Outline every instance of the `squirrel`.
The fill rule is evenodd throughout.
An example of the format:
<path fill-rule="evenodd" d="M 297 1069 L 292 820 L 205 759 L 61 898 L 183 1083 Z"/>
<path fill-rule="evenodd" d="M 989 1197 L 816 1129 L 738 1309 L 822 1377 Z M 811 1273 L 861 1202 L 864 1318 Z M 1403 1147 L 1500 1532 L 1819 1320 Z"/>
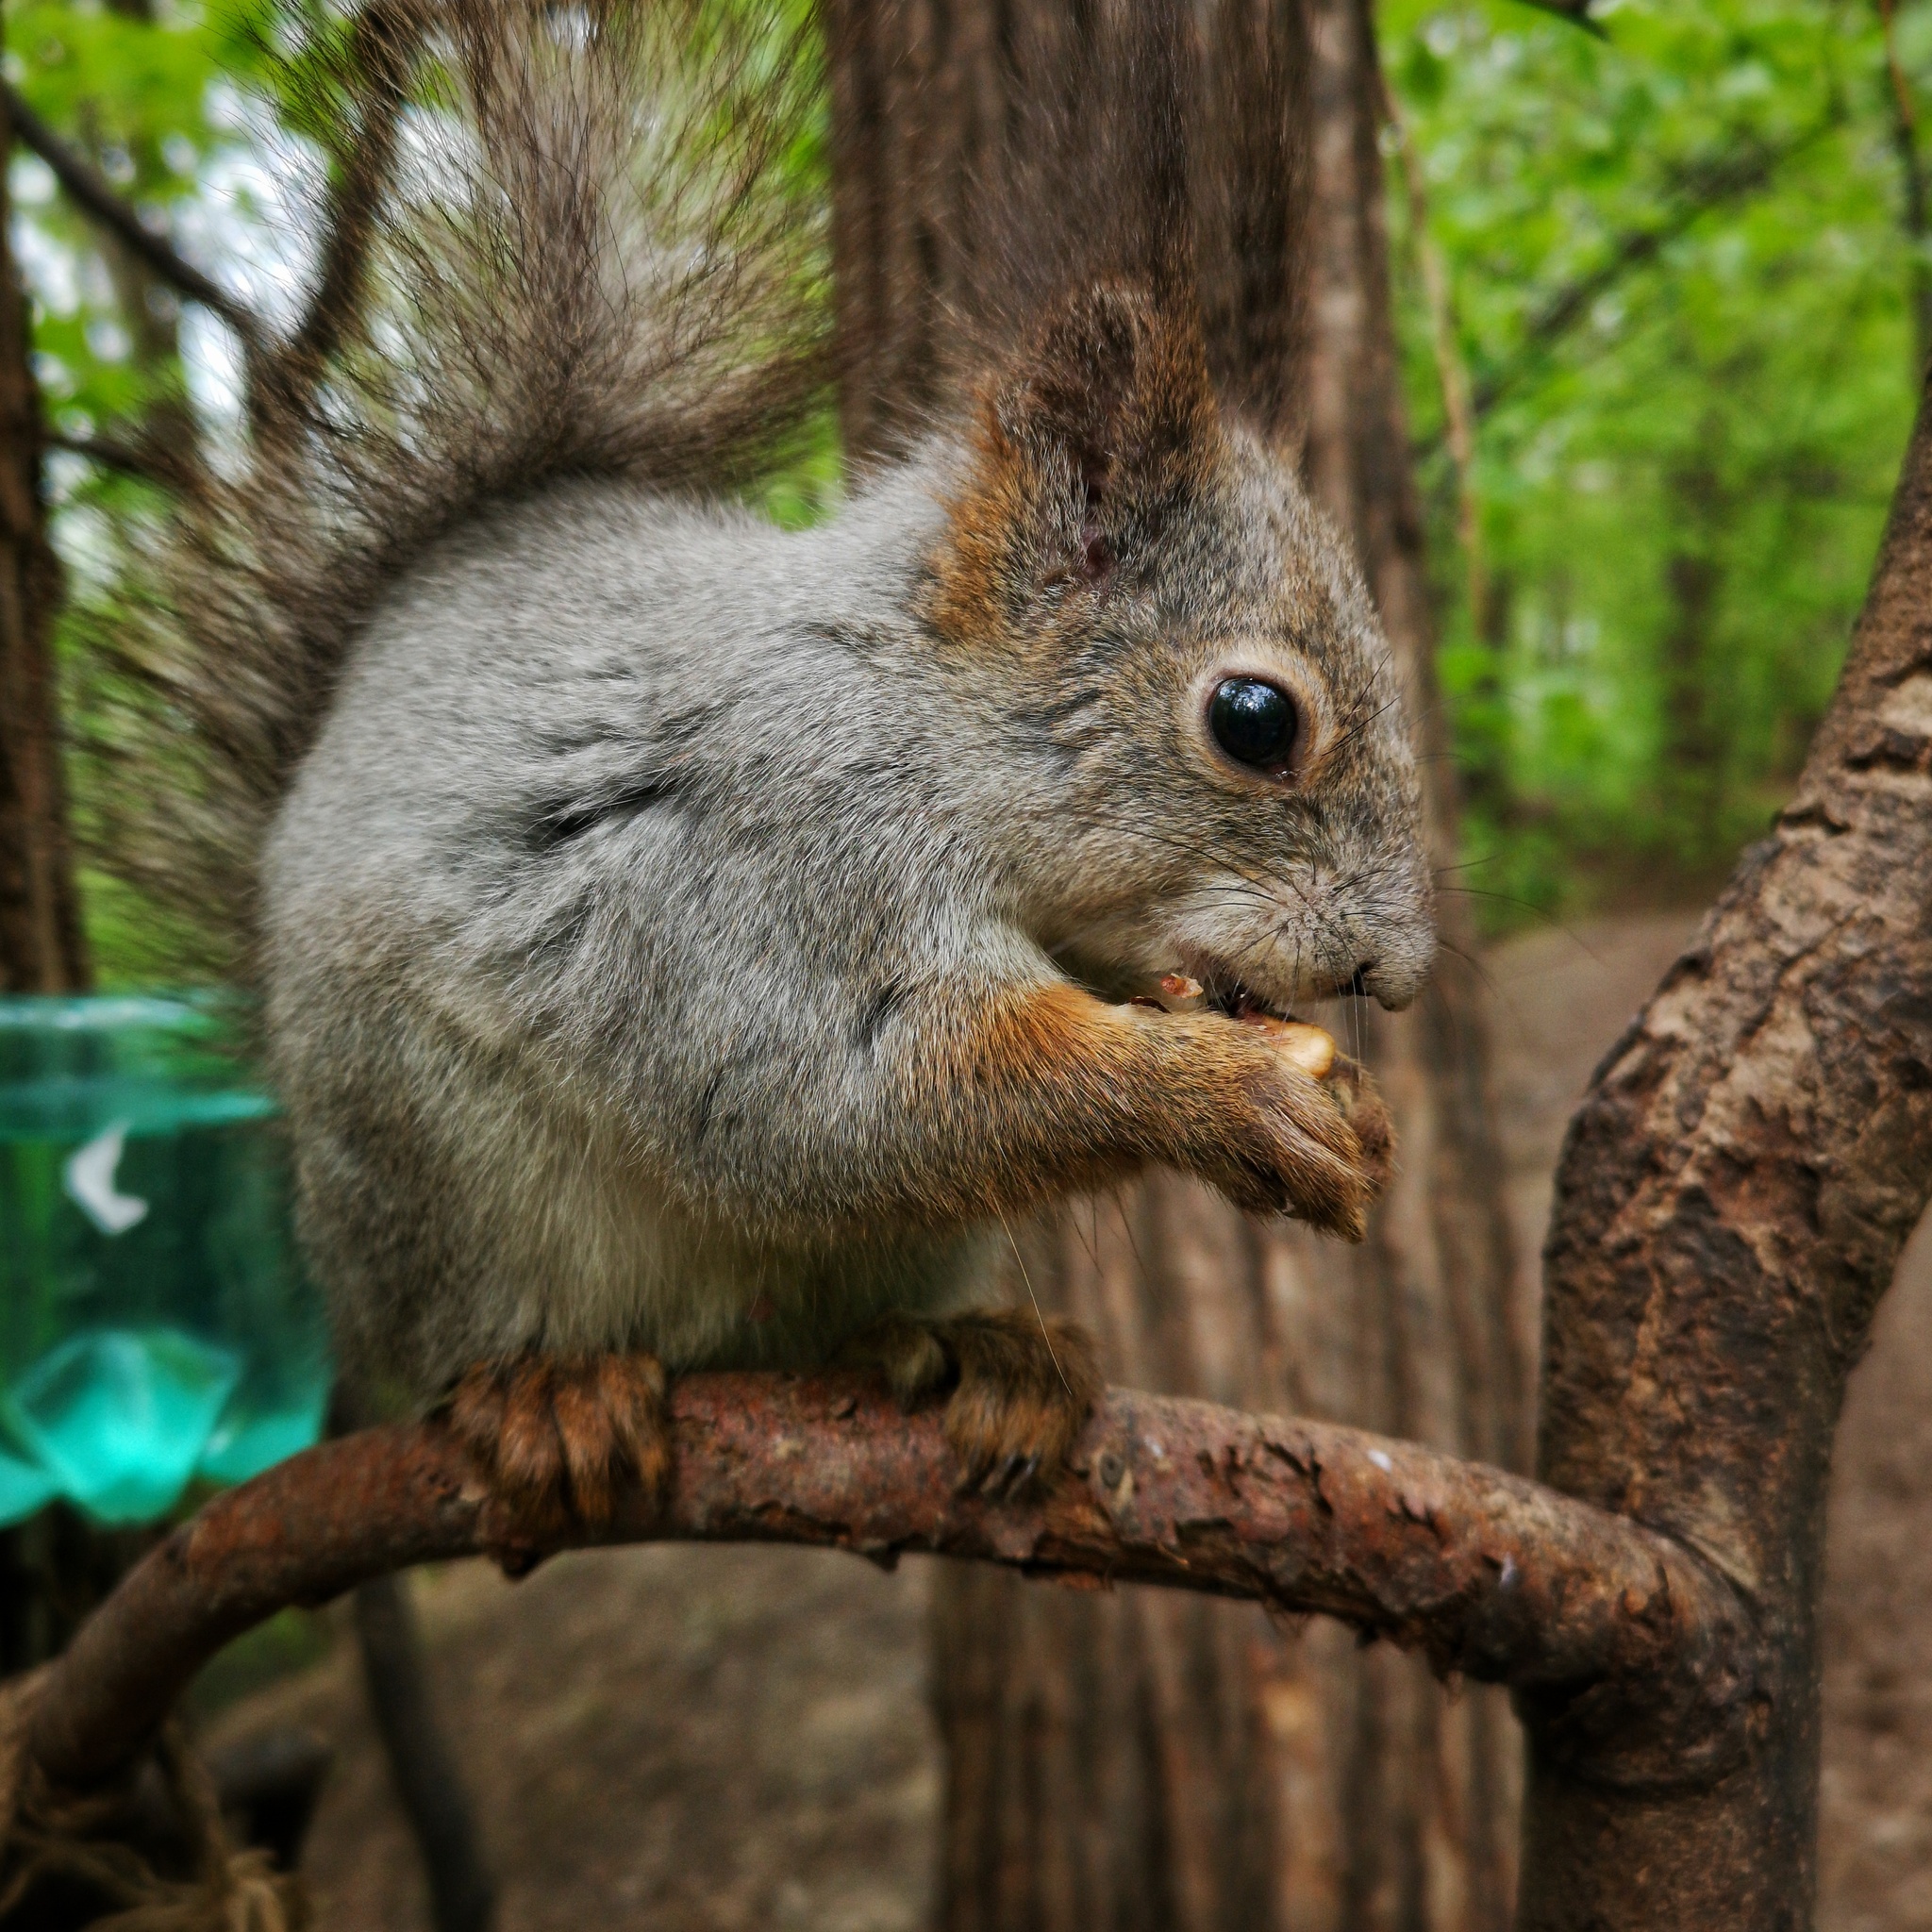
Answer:
<path fill-rule="evenodd" d="M 1387 1115 L 1361 1070 L 1289 1015 L 1298 1003 L 1347 991 L 1403 1007 L 1424 982 L 1435 942 L 1417 768 L 1391 659 L 1357 570 L 1281 456 L 1217 404 L 1193 303 L 1158 279 L 1095 275 L 1061 291 L 987 366 L 956 416 L 931 425 L 816 526 L 789 531 L 727 496 L 821 408 L 827 369 L 817 213 L 783 172 L 812 83 L 782 12 L 657 0 L 564 9 L 430 0 L 384 15 L 412 44 L 434 163 L 377 209 L 363 315 L 278 431 L 181 508 L 144 580 L 151 741 L 178 782 L 185 719 L 197 774 L 162 867 L 198 908 L 230 913 L 261 991 L 268 1059 L 293 1141 L 299 1232 L 355 1375 L 445 1412 L 507 1496 L 598 1518 L 619 1482 L 665 1480 L 668 1373 L 870 1360 L 908 1404 L 941 1397 L 963 1483 L 1011 1494 L 1062 1464 L 1101 1387 L 1091 1342 L 1071 1325 L 973 1307 L 989 1231 L 1009 1215 L 1159 1163 L 1198 1176 L 1241 1207 L 1357 1238 L 1391 1156 Z"/>

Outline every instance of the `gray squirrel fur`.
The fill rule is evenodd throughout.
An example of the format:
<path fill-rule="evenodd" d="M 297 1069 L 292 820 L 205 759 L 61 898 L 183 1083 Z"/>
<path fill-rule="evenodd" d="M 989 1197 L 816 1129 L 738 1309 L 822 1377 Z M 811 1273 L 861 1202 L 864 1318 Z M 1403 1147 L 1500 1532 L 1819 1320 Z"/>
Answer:
<path fill-rule="evenodd" d="M 1003 1216 L 1158 1161 L 1189 1169 L 1251 1209 L 1291 1211 L 1357 1237 L 1376 1174 L 1344 1103 L 1226 1010 L 1171 1015 L 1129 1001 L 1187 972 L 1223 1000 L 1277 1011 L 1353 985 L 1399 1007 L 1419 990 L 1434 949 L 1417 774 L 1391 661 L 1357 571 L 1284 462 L 1215 408 L 1187 304 L 1128 282 L 1075 289 L 991 371 L 971 407 L 886 467 L 819 527 L 792 533 L 699 490 L 704 465 L 655 465 L 634 391 L 541 377 L 545 346 L 505 326 L 467 374 L 398 431 L 393 408 L 320 456 L 328 488 L 246 480 L 201 515 L 173 581 L 225 555 L 248 559 L 170 619 L 177 686 L 219 706 L 220 653 L 252 621 L 281 737 L 255 759 L 253 818 L 219 836 L 260 869 L 249 909 L 272 1066 L 294 1138 L 302 1236 L 364 1383 L 432 1398 L 476 1361 L 647 1350 L 670 1367 L 815 1365 L 884 1312 L 932 1313 L 970 1300 L 980 1245 Z M 490 87 L 518 97 L 477 165 L 506 180 L 531 128 L 586 127 L 553 103 L 637 86 L 641 39 L 594 80 L 596 49 L 564 59 L 458 6 L 473 115 L 488 135 Z M 1206 693 L 1241 672 L 1280 682 L 1301 706 L 1304 750 L 1285 781 L 1238 770 L 1208 737 Z M 531 419 L 486 422 L 460 478 L 440 483 L 437 448 L 521 381 Z M 499 244 L 486 291 L 437 258 L 463 315 L 542 279 Z M 543 407 L 594 411 L 606 393 L 629 412 L 621 429 L 577 422 L 531 457 Z M 610 157 L 576 149 L 557 165 L 592 180 Z M 584 248 L 620 245 L 621 223 L 583 224 Z M 301 567 L 264 568 L 279 541 Z M 730 447 L 700 425 L 691 449 Z"/>

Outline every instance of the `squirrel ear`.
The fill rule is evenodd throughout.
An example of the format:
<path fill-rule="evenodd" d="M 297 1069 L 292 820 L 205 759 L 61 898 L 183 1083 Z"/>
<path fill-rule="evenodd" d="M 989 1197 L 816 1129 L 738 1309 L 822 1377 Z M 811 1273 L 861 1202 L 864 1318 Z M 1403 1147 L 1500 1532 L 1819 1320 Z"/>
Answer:
<path fill-rule="evenodd" d="M 1055 305 L 990 401 L 995 432 L 1013 453 L 1045 465 L 1066 460 L 1083 476 L 1101 471 L 1140 484 L 1185 481 L 1174 470 L 1195 470 L 1215 437 L 1217 420 L 1199 323 L 1191 305 L 1158 301 L 1151 291 L 1134 285 L 1101 281 Z"/>
<path fill-rule="evenodd" d="M 982 393 L 973 473 L 953 508 L 950 535 L 940 565 L 941 613 L 971 633 L 1008 618 L 1046 581 L 1101 579 L 1146 525 L 1207 477 L 1220 441 L 1220 429 L 1199 324 L 1191 308 L 1162 301 L 1144 287 L 1109 281 L 1088 286 L 1053 307 L 1028 343 Z"/>
<path fill-rule="evenodd" d="M 1102 281 L 1060 301 L 1046 316 L 1033 340 L 988 400 L 988 456 L 1016 466 L 1022 494 L 1041 517 L 1049 568 L 1055 547 L 1087 575 L 1106 569 L 1125 528 L 1202 478 L 1218 439 L 1218 420 L 1199 323 L 1191 304 L 1160 300 L 1144 287 Z"/>

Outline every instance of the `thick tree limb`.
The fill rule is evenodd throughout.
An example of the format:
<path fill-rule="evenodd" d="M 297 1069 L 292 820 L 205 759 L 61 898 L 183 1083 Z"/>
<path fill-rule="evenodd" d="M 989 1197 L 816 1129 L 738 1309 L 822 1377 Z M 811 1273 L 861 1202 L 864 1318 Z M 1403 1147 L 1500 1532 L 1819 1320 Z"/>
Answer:
<path fill-rule="evenodd" d="M 1092 1587 L 1135 1580 L 1258 1600 L 1285 1612 L 1324 1612 L 1428 1655 L 1438 1670 L 1519 1685 L 1568 1711 L 1576 1747 L 1603 1763 L 1607 1732 L 1636 1710 L 1675 1773 L 1704 1774 L 1736 1755 L 1754 1688 L 1735 1661 L 1752 1648 L 1742 1600 L 1682 1546 L 1501 1472 L 1344 1428 L 1113 1391 L 1088 1429 L 1075 1468 L 1041 1500 L 1008 1505 L 959 1494 L 937 1412 L 905 1417 L 865 1378 L 712 1374 L 686 1377 L 674 1390 L 676 1474 L 660 1517 L 632 1496 L 602 1533 L 560 1533 L 547 1547 L 666 1539 L 787 1541 L 848 1549 L 885 1561 L 908 1549 L 986 1560 Z M 290 1603 L 316 1604 L 396 1567 L 529 1546 L 438 1424 L 374 1429 L 315 1448 L 214 1501 L 132 1572 L 46 1676 L 28 1728 L 30 1757 L 57 1785 L 80 1784 L 110 1773 L 146 1740 L 194 1671 L 225 1642 Z"/>
<path fill-rule="evenodd" d="M 71 200 L 92 220 L 108 230 L 155 275 L 178 292 L 214 311 L 251 346 L 259 342 L 262 324 L 250 308 L 180 256 L 168 240 L 148 226 L 134 208 L 92 164 L 34 113 L 17 92 L 8 90 L 7 109 L 15 135 L 47 164 Z"/>
<path fill-rule="evenodd" d="M 1808 1925 L 1815 1880 L 1819 1720 L 1816 1612 L 1831 1442 L 1845 1384 L 1903 1246 L 1932 1195 L 1932 409 L 1924 401 L 1842 682 L 1790 802 L 1769 838 L 1748 853 L 1697 937 L 1600 1070 L 1567 1141 L 1547 1254 L 1541 1472 L 1557 1488 L 1663 1528 L 1707 1555 L 1755 1604 L 1762 1646 L 1755 1749 L 1724 1779 L 1665 1798 L 1613 1792 L 1547 1737 L 1536 1697 L 1522 1700 L 1533 1744 L 1521 1924 L 1546 1932 L 1740 1932 Z"/>

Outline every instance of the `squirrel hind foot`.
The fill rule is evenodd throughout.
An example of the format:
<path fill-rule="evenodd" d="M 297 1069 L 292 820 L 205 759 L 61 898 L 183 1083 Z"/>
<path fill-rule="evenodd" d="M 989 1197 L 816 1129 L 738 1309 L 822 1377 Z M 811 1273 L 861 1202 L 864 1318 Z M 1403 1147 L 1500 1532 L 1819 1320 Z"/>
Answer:
<path fill-rule="evenodd" d="M 959 1468 L 958 1489 L 995 1499 L 1016 1498 L 1051 1481 L 1066 1464 L 1105 1388 L 1094 1342 L 1085 1329 L 1059 1317 L 1043 1318 L 1029 1310 L 993 1310 L 927 1321 L 895 1314 L 874 1325 L 845 1352 L 845 1360 L 877 1369 L 900 1405 L 909 1409 L 943 1394 L 948 1398 L 942 1427 Z"/>
<path fill-rule="evenodd" d="M 666 1374 L 655 1357 L 642 1353 L 573 1357 L 534 1355 L 476 1364 L 458 1378 L 441 1412 L 520 1531 L 497 1554 L 507 1573 L 524 1574 L 533 1564 L 528 1539 L 548 1540 L 573 1522 L 596 1526 L 610 1521 L 617 1485 L 628 1476 L 653 1500 L 662 1495 L 671 1461 Z"/>

